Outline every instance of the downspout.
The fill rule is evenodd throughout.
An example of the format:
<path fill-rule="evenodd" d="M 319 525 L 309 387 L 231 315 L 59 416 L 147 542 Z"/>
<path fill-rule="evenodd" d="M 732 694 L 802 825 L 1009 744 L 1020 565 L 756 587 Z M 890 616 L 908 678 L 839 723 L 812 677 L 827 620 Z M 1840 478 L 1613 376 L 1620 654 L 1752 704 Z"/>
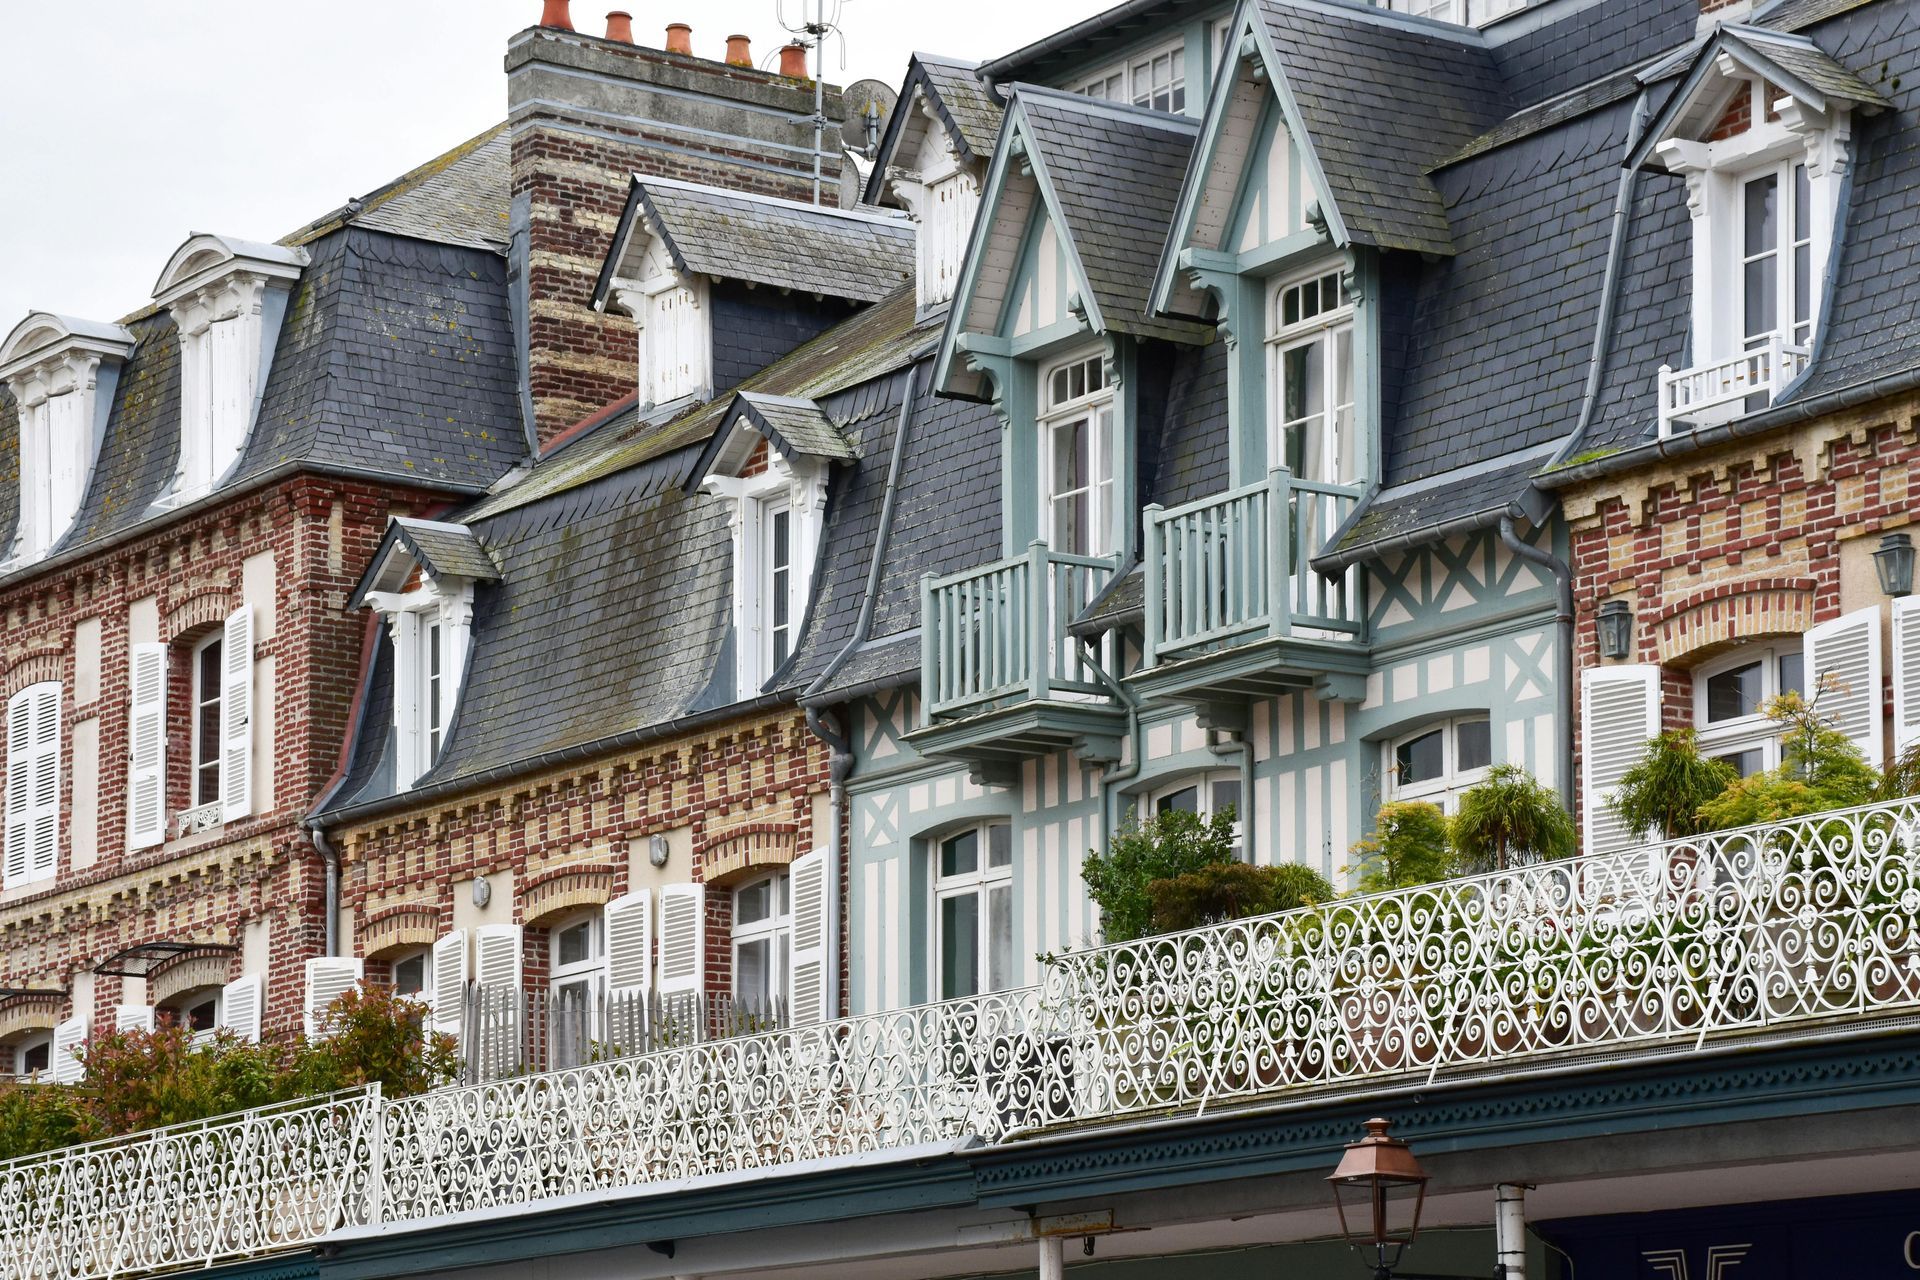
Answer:
<path fill-rule="evenodd" d="M 1253 752 L 1245 730 L 1233 730 L 1228 733 L 1225 741 L 1216 741 L 1209 735 L 1208 749 L 1216 758 L 1236 760 L 1239 774 L 1240 798 L 1237 815 L 1243 832 L 1242 852 L 1248 863 L 1253 861 L 1253 848 L 1254 826 L 1250 817 L 1253 801 Z"/>
<path fill-rule="evenodd" d="M 1526 1184 L 1503 1183 L 1496 1187 L 1495 1204 L 1496 1255 L 1495 1280 L 1525 1280 L 1527 1251 L 1525 1205 Z"/>
<path fill-rule="evenodd" d="M 316 824 L 308 827 L 311 841 L 323 864 L 324 880 L 324 956 L 333 957 L 339 954 L 338 943 L 340 862 L 337 849 L 333 846 L 322 828 Z"/>
<path fill-rule="evenodd" d="M 1559 768 L 1561 797 L 1571 814 L 1574 806 L 1573 753 L 1574 615 L 1571 567 L 1558 556 L 1529 544 L 1517 535 L 1512 514 L 1501 514 L 1498 527 L 1501 542 L 1517 557 L 1547 570 L 1554 578 L 1556 590 L 1556 616 L 1559 676 L 1557 680 L 1557 709 L 1562 730 L 1557 736 L 1561 746 Z"/>
<path fill-rule="evenodd" d="M 1103 771 L 1101 783 L 1102 792 L 1100 809 L 1101 827 L 1100 848 L 1109 849 L 1117 821 L 1113 802 L 1118 793 L 1118 786 L 1136 779 L 1141 770 L 1144 750 L 1141 722 L 1142 701 L 1118 679 L 1105 670 L 1100 658 L 1096 641 L 1083 639 L 1084 660 L 1097 679 L 1126 707 L 1129 756 L 1128 762 Z"/>

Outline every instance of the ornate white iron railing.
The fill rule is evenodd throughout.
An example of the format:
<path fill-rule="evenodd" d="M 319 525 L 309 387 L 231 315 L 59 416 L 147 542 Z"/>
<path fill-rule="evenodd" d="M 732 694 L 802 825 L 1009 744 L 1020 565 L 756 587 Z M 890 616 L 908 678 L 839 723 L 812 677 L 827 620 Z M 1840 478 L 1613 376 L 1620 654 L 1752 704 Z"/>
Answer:
<path fill-rule="evenodd" d="M 1920 798 L 1907 800 L 1382 894 L 1057 957 L 1039 987 L 680 1047 L 385 1102 L 369 1095 L 244 1115 L 0 1165 L 0 1274 L 11 1280 L 84 1280 L 212 1262 L 311 1242 L 344 1224 L 406 1222 L 557 1197 L 975 1136 L 991 1143 L 1034 1128 L 1260 1096 L 1643 1046 L 1683 1052 L 1714 1035 L 1920 1008 Z"/>
<path fill-rule="evenodd" d="M 1803 371 L 1810 356 L 1809 348 L 1788 343 L 1783 333 L 1777 331 L 1767 336 L 1763 345 L 1727 358 L 1679 370 L 1663 365 L 1658 373 L 1659 433 L 1662 437 L 1708 422 L 1728 421 L 1750 397 L 1761 400 L 1760 408 L 1772 402 Z"/>
<path fill-rule="evenodd" d="M 11 1280 L 79 1280 L 196 1267 L 309 1244 L 335 1229 L 367 1221 L 377 1192 L 379 1092 L 375 1088 L 92 1143 L 0 1164 L 0 1274 Z"/>

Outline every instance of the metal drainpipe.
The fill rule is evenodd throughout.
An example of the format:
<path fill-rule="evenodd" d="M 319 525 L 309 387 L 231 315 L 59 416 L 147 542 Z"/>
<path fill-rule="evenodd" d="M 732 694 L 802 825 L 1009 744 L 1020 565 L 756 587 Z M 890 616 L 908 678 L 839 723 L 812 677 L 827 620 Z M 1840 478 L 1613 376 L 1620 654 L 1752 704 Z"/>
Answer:
<path fill-rule="evenodd" d="M 322 828 L 316 825 L 308 827 L 313 846 L 322 859 L 324 872 L 324 955 L 331 958 L 338 955 L 339 892 L 340 864 L 337 850 L 333 847 Z"/>
<path fill-rule="evenodd" d="M 1527 1251 L 1526 1243 L 1525 1195 L 1527 1188 L 1524 1184 L 1504 1183 L 1496 1187 L 1495 1223 L 1496 1233 L 1496 1280 L 1525 1280 Z"/>
<path fill-rule="evenodd" d="M 1241 823 L 1243 835 L 1243 854 L 1249 863 L 1254 861 L 1254 828 L 1250 817 L 1253 799 L 1253 751 L 1246 732 L 1237 730 L 1228 732 L 1225 742 L 1213 740 L 1209 734 L 1208 751 L 1219 759 L 1236 759 L 1240 778 L 1240 799 L 1236 815 Z"/>
<path fill-rule="evenodd" d="M 1559 672 L 1557 698 L 1561 728 L 1560 793 L 1571 815 L 1574 803 L 1573 754 L 1574 617 L 1573 596 L 1570 566 L 1556 555 L 1533 546 L 1518 537 L 1511 514 L 1502 514 L 1498 525 L 1500 540 L 1515 555 L 1550 572 L 1556 583 Z"/>
<path fill-rule="evenodd" d="M 1128 763 L 1103 771 L 1101 783 L 1102 793 L 1100 809 L 1102 851 L 1110 848 L 1112 834 L 1117 824 L 1113 808 L 1117 785 L 1131 781 L 1140 773 L 1143 756 L 1143 742 L 1141 726 L 1141 703 L 1138 697 L 1119 680 L 1106 671 L 1100 660 L 1097 642 L 1082 639 L 1087 664 L 1097 677 L 1126 707 L 1130 756 Z"/>

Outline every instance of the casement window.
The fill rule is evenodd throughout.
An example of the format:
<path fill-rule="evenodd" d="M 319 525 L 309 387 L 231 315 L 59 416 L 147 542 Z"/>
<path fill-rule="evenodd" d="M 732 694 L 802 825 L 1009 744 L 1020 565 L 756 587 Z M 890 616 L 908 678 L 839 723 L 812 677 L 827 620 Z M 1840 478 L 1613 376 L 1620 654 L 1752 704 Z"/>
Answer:
<path fill-rule="evenodd" d="M 1782 727 L 1762 714 L 1767 702 L 1785 693 L 1806 692 L 1803 656 L 1799 642 L 1744 645 L 1730 655 L 1701 668 L 1693 675 L 1694 722 L 1702 755 L 1729 763 L 1743 778 L 1779 766 Z"/>
<path fill-rule="evenodd" d="M 938 840 L 934 848 L 935 948 L 939 999 L 953 999 L 1007 989 L 1014 981 L 1011 829 L 1006 823 L 988 823 L 967 828 Z"/>
<path fill-rule="evenodd" d="M 421 743 L 420 761 L 424 768 L 430 768 L 438 760 L 446 726 L 446 714 L 450 700 L 446 695 L 444 629 L 437 610 L 423 612 L 419 619 L 417 629 L 419 649 L 418 665 L 420 692 L 417 710 L 420 718 L 418 732 Z"/>
<path fill-rule="evenodd" d="M 1190 775 L 1152 791 L 1146 798 L 1145 809 L 1148 816 L 1157 816 L 1176 811 L 1196 813 L 1203 821 L 1211 821 L 1216 815 L 1231 810 L 1233 814 L 1233 853 L 1238 860 L 1246 861 L 1244 836 L 1245 816 L 1241 809 L 1241 786 L 1238 772 L 1211 771 L 1200 775 Z"/>
<path fill-rule="evenodd" d="M 259 1042 L 263 1001 L 263 980 L 259 974 L 249 974 L 224 985 L 203 987 L 179 994 L 155 1009 L 159 1021 L 169 1021 L 190 1031 L 196 1043 L 208 1041 L 220 1030 L 229 1030 L 246 1042 Z"/>
<path fill-rule="evenodd" d="M 786 1006 L 790 992 L 788 968 L 792 923 L 788 875 L 783 872 L 756 879 L 733 890 L 732 954 L 734 995 L 749 1011 L 766 1014 Z"/>
<path fill-rule="evenodd" d="M 1426 801 L 1450 813 L 1456 811 L 1460 794 L 1484 779 L 1492 763 L 1490 720 L 1484 715 L 1467 715 L 1396 738 L 1388 744 L 1385 768 L 1387 798 L 1391 801 Z"/>
<path fill-rule="evenodd" d="M 392 957 L 389 962 L 392 994 L 430 1001 L 432 993 L 432 951 L 423 947 Z"/>
<path fill-rule="evenodd" d="M 193 648 L 191 656 L 191 720 L 190 731 L 191 753 L 191 807 L 217 802 L 221 794 L 220 771 L 223 754 L 222 692 L 223 688 L 222 633 L 213 633 Z"/>
<path fill-rule="evenodd" d="M 764 668 L 770 676 L 784 665 L 792 650 L 793 632 L 793 603 L 792 516 L 790 504 L 784 498 L 761 501 L 758 516 L 760 543 L 760 587 L 763 616 L 761 622 Z"/>
<path fill-rule="evenodd" d="M 31 685 L 15 694 L 8 702 L 4 858 L 4 887 L 10 889 L 52 878 L 56 871 L 61 828 L 60 788 L 61 684 L 51 681 Z"/>
<path fill-rule="evenodd" d="M 1113 555 L 1116 538 L 1114 463 L 1114 396 L 1107 382 L 1104 356 L 1079 356 L 1044 370 L 1041 382 L 1040 433 L 1041 525 L 1054 552 L 1097 557 Z"/>
<path fill-rule="evenodd" d="M 167 786 L 167 744 L 172 731 L 179 728 L 189 747 L 188 808 L 182 819 L 181 835 L 249 816 L 253 810 L 253 628 L 251 606 L 243 604 L 227 617 L 220 629 L 187 649 L 188 704 L 172 709 L 167 698 L 173 650 L 162 643 L 134 643 L 129 655 L 129 773 L 127 815 L 129 848 L 159 845 L 168 835 Z"/>
<path fill-rule="evenodd" d="M 1348 484 L 1360 479 L 1361 458 L 1355 418 L 1355 385 L 1353 351 L 1353 307 L 1338 270 L 1323 270 L 1302 278 L 1283 279 L 1271 290 L 1268 341 L 1271 396 L 1269 457 L 1288 467 L 1296 478 L 1313 482 Z"/>
<path fill-rule="evenodd" d="M 758 475 L 739 481 L 709 478 L 709 487 L 722 486 L 739 506 L 735 527 L 735 615 L 739 638 L 736 661 L 738 697 L 754 697 L 781 672 L 794 652 L 807 604 L 813 558 L 818 544 L 825 501 L 825 475 L 818 467 L 794 468 L 789 477 L 783 460 Z"/>
<path fill-rule="evenodd" d="M 13 1055 L 13 1075 L 22 1080 L 30 1080 L 48 1071 L 52 1061 L 53 1037 L 51 1030 L 31 1033 L 15 1041 L 12 1047 Z"/>
<path fill-rule="evenodd" d="M 1775 333 L 1785 334 L 1789 342 L 1804 347 L 1811 339 L 1812 311 L 1810 188 L 1805 163 L 1788 163 L 1743 180 L 1740 189 L 1741 235 L 1740 239 L 1739 302 L 1743 349 L 1752 350 L 1764 346 Z"/>
<path fill-rule="evenodd" d="M 598 911 L 561 922 L 550 930 L 551 960 L 550 992 L 556 1018 L 565 1018 L 569 1027 L 581 1032 L 590 1040 L 599 1036 L 601 1006 L 606 987 L 606 956 L 603 917 Z"/>
<path fill-rule="evenodd" d="M 431 582 L 405 594 L 368 591 L 363 600 L 387 620 L 393 655 L 393 738 L 396 787 L 409 788 L 440 760 L 456 708 L 471 630 L 473 584 L 463 581 L 444 585 Z"/>
<path fill-rule="evenodd" d="M 1107 67 L 1075 83 L 1073 91 L 1080 94 L 1170 113 L 1183 113 L 1186 108 L 1185 40 L 1177 39 L 1117 64 Z"/>

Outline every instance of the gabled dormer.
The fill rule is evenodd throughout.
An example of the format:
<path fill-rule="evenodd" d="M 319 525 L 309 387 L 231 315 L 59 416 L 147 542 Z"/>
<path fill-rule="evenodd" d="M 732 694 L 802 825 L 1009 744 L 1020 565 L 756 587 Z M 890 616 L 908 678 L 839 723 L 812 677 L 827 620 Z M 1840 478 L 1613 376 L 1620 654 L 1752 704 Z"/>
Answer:
<path fill-rule="evenodd" d="M 170 489 L 155 505 L 178 506 L 207 494 L 226 477 L 244 450 L 252 430 L 292 287 L 310 258 L 305 250 L 196 232 L 172 255 L 154 288 L 154 302 L 172 315 L 179 337 L 179 458 Z"/>
<path fill-rule="evenodd" d="M 0 567 L 19 567 L 43 558 L 71 529 L 89 486 L 122 369 L 134 346 L 133 334 L 121 327 L 36 311 L 16 326 L 0 346 L 0 381 L 5 381 L 19 408 L 19 504 L 16 537 L 0 558 Z"/>
<path fill-rule="evenodd" d="M 393 518 L 348 607 L 369 607 L 385 621 L 392 649 L 392 757 L 396 790 L 409 788 L 436 763 L 451 726 L 466 672 L 476 583 L 498 581 L 501 575 L 489 553 L 467 526 L 448 522 L 402 517 Z"/>
<path fill-rule="evenodd" d="M 734 579 L 733 621 L 736 694 L 742 700 L 758 695 L 785 668 L 794 653 L 810 601 L 823 528 L 832 466 L 852 463 L 857 455 L 847 438 L 814 400 L 743 392 L 736 395 L 686 485 L 715 495 L 728 502 Z"/>
<path fill-rule="evenodd" d="M 735 385 L 856 311 L 906 286 L 913 271 L 914 229 L 904 217 L 863 210 L 842 210 L 637 175 L 593 296 L 595 309 L 613 308 L 633 316 L 638 326 L 638 399 L 646 407 L 705 401 Z"/>
<path fill-rule="evenodd" d="M 881 142 L 866 197 L 875 204 L 892 204 L 907 209 L 919 225 L 916 262 L 917 302 L 922 314 L 947 302 L 953 295 L 979 204 L 980 192 L 1002 114 L 1001 105 L 976 75 L 976 64 L 916 53 Z"/>
<path fill-rule="evenodd" d="M 1677 353 L 1661 377 L 1659 429 L 1662 435 L 1730 419 L 1779 397 L 1807 367 L 1816 341 L 1837 214 L 1851 163 L 1853 118 L 1888 108 L 1885 96 L 1805 37 L 1731 24 L 1717 29 L 1687 62 L 1654 67 L 1645 78 L 1679 77 L 1629 162 L 1665 169 L 1686 181 L 1692 240 L 1690 351 Z"/>

